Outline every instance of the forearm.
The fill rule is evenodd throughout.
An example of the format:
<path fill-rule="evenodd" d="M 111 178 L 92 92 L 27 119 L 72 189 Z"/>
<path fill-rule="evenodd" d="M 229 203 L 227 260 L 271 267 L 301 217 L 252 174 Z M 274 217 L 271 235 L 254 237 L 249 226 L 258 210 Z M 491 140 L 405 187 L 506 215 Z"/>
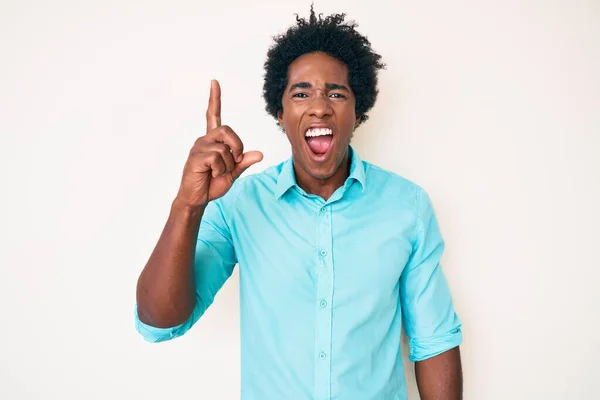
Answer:
<path fill-rule="evenodd" d="M 182 324 L 190 317 L 195 305 L 195 286 L 193 270 L 194 256 L 199 226 L 204 209 L 192 209 L 180 205 L 174 201 L 167 221 L 159 240 L 138 280 L 137 289 L 137 302 L 139 318 L 143 322 L 149 325 L 161 328 L 166 328 Z"/>
<path fill-rule="evenodd" d="M 462 400 L 462 370 L 460 352 L 459 346 L 448 351 L 426 360 L 416 362 L 415 367 L 416 378 L 420 396 L 422 400 Z"/>

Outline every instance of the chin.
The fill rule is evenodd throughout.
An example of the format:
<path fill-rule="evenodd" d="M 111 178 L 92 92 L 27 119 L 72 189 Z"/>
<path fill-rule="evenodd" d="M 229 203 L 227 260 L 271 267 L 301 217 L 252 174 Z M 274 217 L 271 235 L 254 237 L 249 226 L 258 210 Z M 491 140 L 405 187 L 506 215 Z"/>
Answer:
<path fill-rule="evenodd" d="M 325 180 L 331 178 L 338 170 L 343 159 L 343 153 L 340 157 L 334 149 L 330 149 L 324 156 L 317 156 L 309 150 L 305 151 L 304 163 L 304 168 L 309 175 L 314 178 L 320 180 Z"/>
<path fill-rule="evenodd" d="M 330 169 L 325 171 L 321 169 L 308 169 L 307 171 L 310 176 L 317 180 L 326 180 L 332 177 L 335 173 L 337 169 Z"/>

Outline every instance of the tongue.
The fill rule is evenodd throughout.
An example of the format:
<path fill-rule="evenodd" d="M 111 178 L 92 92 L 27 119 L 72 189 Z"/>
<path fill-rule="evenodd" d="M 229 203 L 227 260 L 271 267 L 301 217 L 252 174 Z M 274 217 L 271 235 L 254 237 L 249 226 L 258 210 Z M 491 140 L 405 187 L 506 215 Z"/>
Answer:
<path fill-rule="evenodd" d="M 308 145 L 312 152 L 316 154 L 325 154 L 329 150 L 332 140 L 332 135 L 323 135 L 325 136 L 309 137 L 307 140 Z"/>

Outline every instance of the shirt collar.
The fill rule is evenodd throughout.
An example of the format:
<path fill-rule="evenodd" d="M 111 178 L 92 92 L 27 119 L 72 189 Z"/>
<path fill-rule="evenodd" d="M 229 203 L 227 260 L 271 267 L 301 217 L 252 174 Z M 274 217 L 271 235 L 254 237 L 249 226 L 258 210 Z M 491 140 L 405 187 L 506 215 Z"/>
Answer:
<path fill-rule="evenodd" d="M 277 199 L 281 198 L 289 189 L 297 185 L 295 177 L 293 162 L 293 157 L 291 157 L 285 161 L 283 165 L 277 181 L 275 192 L 275 195 Z M 350 183 L 354 180 L 360 183 L 362 191 L 365 192 L 366 182 L 366 176 L 364 164 L 352 146 L 349 146 L 349 156 L 351 161 L 349 176 L 346 181 L 345 186 L 348 187 Z"/>

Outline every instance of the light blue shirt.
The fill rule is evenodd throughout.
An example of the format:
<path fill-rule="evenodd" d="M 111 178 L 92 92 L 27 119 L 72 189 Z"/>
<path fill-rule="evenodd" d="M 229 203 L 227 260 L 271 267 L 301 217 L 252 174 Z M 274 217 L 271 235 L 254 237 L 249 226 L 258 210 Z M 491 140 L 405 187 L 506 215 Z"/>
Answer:
<path fill-rule="evenodd" d="M 296 183 L 292 159 L 259 173 L 238 179 L 226 195 L 208 205 L 200 226 L 196 250 L 195 273 L 197 304 L 190 319 L 180 326 L 163 329 L 147 326 L 136 317 L 136 327 L 146 340 L 156 342 L 172 339 L 187 332 L 211 304 L 216 294 L 231 274 L 236 262 L 239 266 L 241 325 L 241 392 L 243 400 L 326 400 L 394 400 L 407 398 L 400 343 L 402 326 L 409 338 L 410 361 L 423 360 L 458 346 L 462 342 L 461 323 L 454 310 L 451 294 L 440 264 L 445 245 L 430 200 L 424 189 L 399 176 L 361 160 L 350 146 L 351 166 L 348 179 L 327 201 L 303 191 Z"/>

